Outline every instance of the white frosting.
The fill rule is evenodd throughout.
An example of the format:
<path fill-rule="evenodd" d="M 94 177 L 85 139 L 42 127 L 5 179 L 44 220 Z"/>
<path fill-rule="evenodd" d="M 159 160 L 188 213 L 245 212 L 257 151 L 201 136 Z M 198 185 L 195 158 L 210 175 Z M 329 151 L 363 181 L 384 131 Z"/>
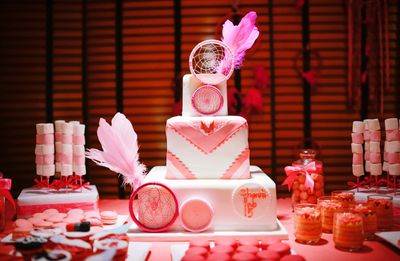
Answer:
<path fill-rule="evenodd" d="M 189 180 L 171 180 L 165 179 L 166 171 L 166 167 L 160 166 L 152 169 L 146 177 L 144 182 L 160 182 L 167 186 L 174 192 L 177 197 L 179 204 L 191 198 L 200 198 L 210 203 L 214 211 L 214 218 L 210 230 L 227 231 L 227 230 L 238 231 L 249 231 L 272 230 L 277 229 L 276 216 L 276 190 L 275 183 L 259 168 L 255 166 L 250 166 L 251 175 L 251 179 L 240 179 L 218 180 L 203 179 Z M 233 200 L 235 190 L 242 186 L 246 186 L 248 183 L 250 187 L 255 184 L 263 188 L 267 191 L 268 197 L 263 202 L 259 202 L 260 208 L 256 209 L 257 218 L 249 218 L 239 214 L 237 210 L 237 206 L 240 202 Z M 172 229 L 178 229 L 182 227 L 177 220 Z"/>
<path fill-rule="evenodd" d="M 186 167 L 190 170 L 192 174 L 201 179 L 214 179 L 222 177 L 235 160 L 248 146 L 248 131 L 247 127 L 242 127 L 236 134 L 223 144 L 219 146 L 216 150 L 206 155 L 183 137 L 173 130 L 167 129 L 166 133 L 167 139 L 167 149 L 182 161 Z M 238 176 L 245 171 L 248 171 L 249 161 L 236 172 L 234 176 Z M 166 166 L 175 173 L 179 173 L 179 171 L 172 167 L 169 161 Z M 221 116 L 219 118 L 232 116 Z M 191 118 L 187 118 L 188 122 Z"/>

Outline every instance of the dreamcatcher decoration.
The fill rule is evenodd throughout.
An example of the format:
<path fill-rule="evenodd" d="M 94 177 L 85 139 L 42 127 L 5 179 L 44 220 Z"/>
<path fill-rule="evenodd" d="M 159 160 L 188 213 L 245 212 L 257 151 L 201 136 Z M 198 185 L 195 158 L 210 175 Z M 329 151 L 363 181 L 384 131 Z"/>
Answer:
<path fill-rule="evenodd" d="M 311 49 L 308 47 L 305 51 L 309 53 L 310 57 L 310 69 L 307 71 L 303 71 L 302 66 L 301 67 L 300 63 L 302 60 L 304 54 L 303 53 L 303 49 L 300 49 L 297 53 L 294 59 L 293 64 L 294 68 L 300 77 L 304 79 L 310 86 L 311 88 L 311 92 L 314 93 L 317 91 L 318 78 L 320 73 L 320 71 L 322 64 L 322 59 L 319 53 L 316 49 Z"/>
<path fill-rule="evenodd" d="M 194 47 L 189 57 L 189 67 L 191 72 L 203 85 L 196 89 L 191 98 L 192 105 L 196 112 L 197 112 L 201 115 L 206 115 L 208 116 L 217 114 L 223 106 L 224 101 L 223 96 L 219 88 L 215 87 L 218 84 L 229 79 L 233 72 L 235 64 L 235 58 L 230 48 L 222 42 L 217 40 L 207 40 L 202 42 L 201 42 Z"/>
<path fill-rule="evenodd" d="M 217 113 L 222 108 L 223 104 L 223 97 L 219 89 L 211 85 L 204 85 L 199 88 L 193 93 L 192 98 L 192 106 L 199 114 L 204 115 L 213 115 Z"/>
<path fill-rule="evenodd" d="M 189 65 L 190 71 L 200 82 L 211 85 L 216 85 L 224 81 L 229 79 L 233 72 L 235 59 L 232 50 L 227 45 L 220 41 L 216 40 L 205 40 L 196 45 L 192 50 L 189 57 Z"/>
<path fill-rule="evenodd" d="M 175 221 L 179 215 L 177 198 L 173 192 L 166 186 L 160 183 L 146 183 L 141 186 L 131 195 L 129 203 L 129 211 L 133 221 L 136 223 L 140 230 L 147 232 L 161 232 L 167 230 Z"/>

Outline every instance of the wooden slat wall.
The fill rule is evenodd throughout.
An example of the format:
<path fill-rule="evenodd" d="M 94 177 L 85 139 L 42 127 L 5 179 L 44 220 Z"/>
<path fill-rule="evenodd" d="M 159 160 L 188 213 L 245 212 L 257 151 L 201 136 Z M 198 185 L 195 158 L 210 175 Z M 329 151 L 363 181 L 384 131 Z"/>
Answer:
<path fill-rule="evenodd" d="M 398 43 L 399 39 L 397 39 L 400 30 L 397 26 L 399 23 L 398 19 L 399 15 L 399 7 L 400 3 L 395 0 L 388 0 L 389 8 L 389 15 L 388 19 L 389 27 L 389 33 L 390 63 L 390 86 L 389 90 L 386 90 L 384 98 L 384 105 L 385 115 L 388 117 L 396 117 L 396 110 L 399 114 L 398 110 L 400 110 L 399 100 L 397 100 L 400 96 L 400 82 L 398 81 L 399 77 L 399 57 L 395 57 L 399 52 L 398 47 L 399 47 Z M 375 116 L 372 112 L 370 116 Z"/>
<path fill-rule="evenodd" d="M 55 119 L 82 120 L 88 115 L 88 146 L 100 148 L 96 134 L 99 118 L 103 116 L 108 122 L 117 110 L 116 81 L 116 1 L 87 0 L 54 0 L 53 5 L 53 90 L 53 114 Z M 253 68 L 261 64 L 270 73 L 270 55 L 274 53 L 274 76 L 275 108 L 271 107 L 270 92 L 264 93 L 264 107 L 262 112 L 253 114 L 249 118 L 251 163 L 260 166 L 267 172 L 277 174 L 278 191 L 282 196 L 288 190 L 280 185 L 285 176 L 283 168 L 297 157 L 295 149 L 303 140 L 304 131 L 303 100 L 303 82 L 293 67 L 293 60 L 302 45 L 302 18 L 301 9 L 297 9 L 293 0 L 249 0 L 241 2 L 240 10 L 242 14 L 254 9 L 259 14 L 258 23 L 261 34 L 257 49 L 248 54 L 242 70 L 242 94 L 245 95 L 253 83 Z M 46 1 L 1 1 L 0 6 L 0 86 L 2 94 L 0 100 L 0 147 L 0 168 L 14 179 L 14 195 L 23 187 L 32 185 L 34 169 L 34 124 L 46 120 L 45 88 L 46 84 Z M 122 5 L 123 101 L 124 112 L 133 123 L 139 137 L 141 159 L 149 168 L 165 164 L 165 121 L 171 115 L 173 102 L 174 54 L 174 0 L 133 1 L 125 0 Z M 345 108 L 347 39 L 346 14 L 342 1 L 310 0 L 310 47 L 319 50 L 323 60 L 317 93 L 312 96 L 312 136 L 321 147 L 328 190 L 345 187 L 345 183 L 351 176 L 350 133 L 352 121 L 360 118 L 359 112 L 350 112 Z M 188 56 L 195 44 L 204 39 L 219 37 L 216 33 L 218 24 L 230 17 L 232 0 L 206 1 L 181 0 L 182 51 L 180 57 L 182 74 L 189 72 Z M 116 197 L 118 189 L 116 174 L 88 162 L 91 182 L 97 185 L 103 197 Z M 390 0 L 391 75 L 398 71 L 396 46 L 398 9 L 396 1 Z M 385 117 L 395 116 L 397 106 L 395 77 L 391 77 L 391 88 L 385 97 Z M 276 111 L 275 131 L 271 128 L 271 109 Z M 276 154 L 276 168 L 271 170 L 273 148 Z M 272 2 L 272 28 L 269 13 L 270 1 Z M 270 49 L 269 35 L 272 34 L 274 49 Z M 272 130 L 275 135 L 276 148 L 272 147 Z M 85 90 L 87 95 L 87 107 L 83 102 Z M 229 88 L 235 87 L 232 79 L 228 82 Z M 371 112 L 370 117 L 377 116 Z M 86 59 L 87 65 L 82 64 Z"/>
<path fill-rule="evenodd" d="M 174 100 L 174 95 L 172 83 L 174 76 L 174 18 L 173 1 L 165 1 L 158 0 L 145 2 L 131 1 L 124 1 L 124 29 L 123 33 L 124 39 L 124 104 L 126 115 L 133 123 L 139 138 L 141 160 L 150 168 L 159 165 L 165 165 L 166 142 L 165 133 L 165 122 L 172 114 L 172 107 Z"/>
<path fill-rule="evenodd" d="M 284 167 L 292 162 L 297 156 L 297 152 L 296 148 L 303 142 L 303 98 L 302 80 L 293 68 L 293 61 L 302 46 L 301 10 L 295 8 L 293 0 L 286 0 L 282 1 L 273 1 L 273 23 L 275 52 L 276 110 L 276 158 L 277 164 L 276 168 L 278 193 L 287 193 L 287 188 L 280 185 L 286 176 L 284 173 Z"/>
<path fill-rule="evenodd" d="M 66 0 L 55 0 L 53 3 L 53 27 L 54 31 L 53 36 L 53 113 L 54 119 L 73 120 L 82 121 L 82 4 L 80 0 L 64 1 Z"/>
<path fill-rule="evenodd" d="M 87 129 L 89 136 L 88 144 L 90 147 L 101 148 L 96 134 L 98 125 L 99 118 L 104 118 L 110 123 L 112 117 L 116 111 L 116 86 L 115 63 L 116 59 L 115 54 L 115 5 L 114 1 L 103 1 L 91 0 L 87 2 L 86 10 L 87 10 L 86 16 L 87 56 L 87 67 L 88 109 L 89 125 Z M 115 174 L 107 169 L 97 166 L 93 163 L 89 161 L 89 166 L 91 182 L 96 184 L 101 194 L 105 196 L 117 196 L 118 186 L 118 182 Z"/>
<path fill-rule="evenodd" d="M 347 71 L 347 16 L 343 2 L 335 1 L 328 2 L 321 0 L 310 0 L 310 47 L 318 51 L 321 58 L 322 64 L 316 93 L 312 97 L 312 136 L 321 148 L 321 158 L 324 164 L 324 173 L 326 181 L 326 191 L 330 190 L 344 188 L 347 181 L 352 178 L 350 167 L 352 163 L 352 156 L 350 148 L 351 139 L 350 135 L 351 131 L 352 121 L 358 120 L 360 116 L 358 112 L 349 112 L 346 107 Z M 315 56 L 313 60 L 315 63 Z"/>
<path fill-rule="evenodd" d="M 14 196 L 23 187 L 31 186 L 35 171 L 34 155 L 35 123 L 45 121 L 46 117 L 45 91 L 46 63 L 45 65 L 46 48 L 45 34 L 46 30 L 45 1 L 36 1 L 35 5 L 30 4 L 30 1 L 2 1 L 0 11 L 0 94 L 0 170 L 4 172 L 5 176 L 13 179 Z"/>

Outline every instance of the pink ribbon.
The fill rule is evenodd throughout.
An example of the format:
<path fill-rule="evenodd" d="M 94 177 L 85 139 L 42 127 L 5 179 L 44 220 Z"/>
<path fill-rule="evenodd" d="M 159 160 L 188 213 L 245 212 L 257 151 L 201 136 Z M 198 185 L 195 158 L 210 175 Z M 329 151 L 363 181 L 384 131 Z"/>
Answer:
<path fill-rule="evenodd" d="M 287 176 L 287 177 L 282 184 L 283 185 L 288 185 L 288 187 L 289 191 L 290 191 L 294 181 L 298 174 L 305 174 L 306 179 L 305 180 L 305 186 L 306 188 L 310 188 L 311 192 L 313 192 L 314 186 L 314 181 L 311 177 L 309 172 L 315 172 L 316 170 L 316 166 L 314 161 L 304 166 L 286 166 L 285 168 L 285 172 Z"/>
<path fill-rule="evenodd" d="M 16 211 L 16 205 L 14 200 L 12 196 L 9 191 L 11 189 L 12 181 L 11 179 L 5 178 L 0 177 L 0 196 L 2 196 L 6 198 L 11 204 L 13 208 L 13 216 Z"/>

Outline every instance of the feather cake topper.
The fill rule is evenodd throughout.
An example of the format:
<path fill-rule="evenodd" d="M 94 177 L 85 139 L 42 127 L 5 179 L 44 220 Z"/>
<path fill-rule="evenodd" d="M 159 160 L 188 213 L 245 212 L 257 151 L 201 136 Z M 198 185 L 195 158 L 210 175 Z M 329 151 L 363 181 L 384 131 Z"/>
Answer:
<path fill-rule="evenodd" d="M 251 48 L 258 37 L 259 33 L 257 26 L 255 25 L 257 17 L 257 12 L 251 11 L 243 17 L 238 25 L 234 25 L 230 20 L 226 20 L 223 25 L 222 34 L 222 42 L 226 44 L 230 48 L 234 55 L 235 59 L 235 69 L 239 69 L 243 63 L 245 55 L 247 50 Z"/>
<path fill-rule="evenodd" d="M 97 130 L 97 135 L 103 151 L 96 149 L 88 149 L 86 153 L 86 157 L 92 160 L 98 165 L 109 168 L 111 170 L 124 176 L 124 185 L 129 184 L 134 189 L 141 185 L 143 180 L 146 169 L 144 165 L 139 162 L 137 135 L 130 121 L 121 113 L 116 113 L 112 120 L 110 125 L 102 117 L 99 121 L 99 126 Z"/>

